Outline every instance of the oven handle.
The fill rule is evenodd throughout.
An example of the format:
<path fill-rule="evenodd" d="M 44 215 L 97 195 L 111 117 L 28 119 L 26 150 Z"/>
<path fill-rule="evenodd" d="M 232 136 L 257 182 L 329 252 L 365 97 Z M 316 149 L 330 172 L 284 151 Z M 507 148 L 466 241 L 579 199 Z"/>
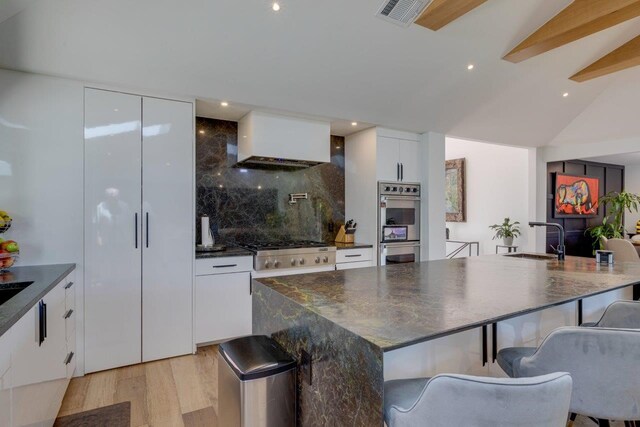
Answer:
<path fill-rule="evenodd" d="M 383 196 L 381 201 L 392 200 L 412 201 L 419 201 L 421 200 L 419 196 Z"/>
<path fill-rule="evenodd" d="M 390 248 L 403 247 L 420 247 L 422 243 L 418 242 L 395 242 L 391 243 L 385 242 L 386 243 L 381 243 L 383 250 L 390 247 Z"/>

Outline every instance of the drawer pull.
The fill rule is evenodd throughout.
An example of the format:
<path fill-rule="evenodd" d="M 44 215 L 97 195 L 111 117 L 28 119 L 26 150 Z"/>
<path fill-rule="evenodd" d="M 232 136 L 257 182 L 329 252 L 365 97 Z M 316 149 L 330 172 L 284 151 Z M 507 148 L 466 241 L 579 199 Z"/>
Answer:
<path fill-rule="evenodd" d="M 361 255 L 363 254 L 352 254 L 350 255 L 345 255 L 346 258 L 359 257 L 363 256 Z"/>
<path fill-rule="evenodd" d="M 215 265 L 211 267 L 213 268 L 228 268 L 237 267 L 237 264 L 228 264 L 226 265 Z"/>
<path fill-rule="evenodd" d="M 70 352 L 65 359 L 64 364 L 67 365 L 71 362 L 74 356 L 74 352 Z"/>
<path fill-rule="evenodd" d="M 67 311 L 64 316 L 64 319 L 68 319 L 72 315 L 74 310 L 72 309 L 71 309 Z"/>
<path fill-rule="evenodd" d="M 75 282 L 69 282 L 69 283 L 65 285 L 64 289 L 68 289 L 72 287 L 74 283 Z"/>

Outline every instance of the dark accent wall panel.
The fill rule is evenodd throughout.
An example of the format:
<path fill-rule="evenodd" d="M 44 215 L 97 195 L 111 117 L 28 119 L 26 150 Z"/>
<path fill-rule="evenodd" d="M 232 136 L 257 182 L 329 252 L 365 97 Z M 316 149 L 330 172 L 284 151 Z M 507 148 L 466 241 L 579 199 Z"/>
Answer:
<path fill-rule="evenodd" d="M 565 228 L 566 236 L 566 250 L 568 255 L 587 257 L 593 256 L 592 239 L 585 234 L 587 228 L 600 224 L 606 214 L 604 207 L 600 207 L 598 217 L 590 218 L 553 218 L 554 200 L 554 173 L 562 173 L 580 176 L 586 176 L 599 177 L 601 181 L 598 198 L 611 191 L 621 192 L 624 188 L 624 166 L 599 163 L 579 160 L 562 161 L 547 163 L 547 221 L 560 224 Z M 558 233 L 552 229 L 547 230 L 547 253 L 553 252 L 551 246 L 555 247 L 558 243 Z"/>
<path fill-rule="evenodd" d="M 335 223 L 344 223 L 345 202 L 344 147 L 344 137 L 331 136 L 331 162 L 303 170 L 282 170 L 243 168 L 236 167 L 238 126 L 236 122 L 196 117 L 196 216 L 197 241 L 200 242 L 200 231 L 199 218 L 203 215 L 209 215 L 216 242 L 229 244 L 257 240 L 296 239 L 332 242 L 337 230 Z M 299 200 L 294 206 L 288 203 L 290 193 L 309 193 L 309 200 Z"/>

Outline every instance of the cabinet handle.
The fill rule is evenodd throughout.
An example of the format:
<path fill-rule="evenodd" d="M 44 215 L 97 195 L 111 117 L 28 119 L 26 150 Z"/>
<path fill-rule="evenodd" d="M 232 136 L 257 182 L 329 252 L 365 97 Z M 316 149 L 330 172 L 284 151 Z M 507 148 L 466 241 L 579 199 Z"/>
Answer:
<path fill-rule="evenodd" d="M 397 179 L 399 182 L 400 178 L 400 163 L 397 163 Z"/>
<path fill-rule="evenodd" d="M 482 328 L 482 366 L 486 366 L 488 362 L 487 335 L 487 325 L 483 325 Z"/>
<path fill-rule="evenodd" d="M 146 246 L 148 249 L 149 245 L 149 214 L 150 213 L 146 212 Z"/>
<path fill-rule="evenodd" d="M 44 326 L 44 334 L 43 338 L 46 339 L 47 337 L 48 330 L 47 313 L 47 304 L 43 302 Z"/>
<path fill-rule="evenodd" d="M 72 287 L 74 283 L 75 282 L 71 282 L 67 283 L 64 287 L 64 289 L 68 289 Z"/>
<path fill-rule="evenodd" d="M 400 180 L 403 181 L 404 179 L 403 167 L 403 163 L 400 163 Z"/>
<path fill-rule="evenodd" d="M 72 309 L 71 309 L 67 311 L 64 316 L 64 319 L 68 319 L 73 314 L 74 310 Z"/>
<path fill-rule="evenodd" d="M 137 250 L 138 246 L 138 215 L 137 211 L 134 215 L 134 225 L 135 233 L 134 231 L 135 237 L 135 247 Z"/>
<path fill-rule="evenodd" d="M 74 356 L 74 352 L 70 352 L 65 359 L 64 364 L 67 365 L 70 363 Z"/>
<path fill-rule="evenodd" d="M 38 307 L 38 341 L 40 347 L 44 341 L 44 323 L 43 306 L 43 302 L 39 300 Z"/>
<path fill-rule="evenodd" d="M 497 323 L 493 323 L 492 326 L 492 355 L 493 363 L 495 363 L 497 358 L 498 349 L 497 336 Z"/>
<path fill-rule="evenodd" d="M 346 258 L 357 257 L 359 257 L 363 255 L 361 254 L 353 254 L 351 255 L 345 255 Z"/>
<path fill-rule="evenodd" d="M 211 267 L 213 268 L 228 268 L 235 267 L 238 265 L 236 264 L 229 264 L 225 265 L 215 265 Z"/>

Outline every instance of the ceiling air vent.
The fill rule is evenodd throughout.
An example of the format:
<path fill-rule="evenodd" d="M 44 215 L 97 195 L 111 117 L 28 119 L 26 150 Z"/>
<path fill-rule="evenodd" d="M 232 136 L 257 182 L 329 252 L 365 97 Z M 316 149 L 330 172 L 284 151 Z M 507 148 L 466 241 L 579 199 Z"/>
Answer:
<path fill-rule="evenodd" d="M 383 19 L 401 26 L 407 27 L 412 24 L 432 0 L 385 0 L 378 11 L 377 16 Z"/>

